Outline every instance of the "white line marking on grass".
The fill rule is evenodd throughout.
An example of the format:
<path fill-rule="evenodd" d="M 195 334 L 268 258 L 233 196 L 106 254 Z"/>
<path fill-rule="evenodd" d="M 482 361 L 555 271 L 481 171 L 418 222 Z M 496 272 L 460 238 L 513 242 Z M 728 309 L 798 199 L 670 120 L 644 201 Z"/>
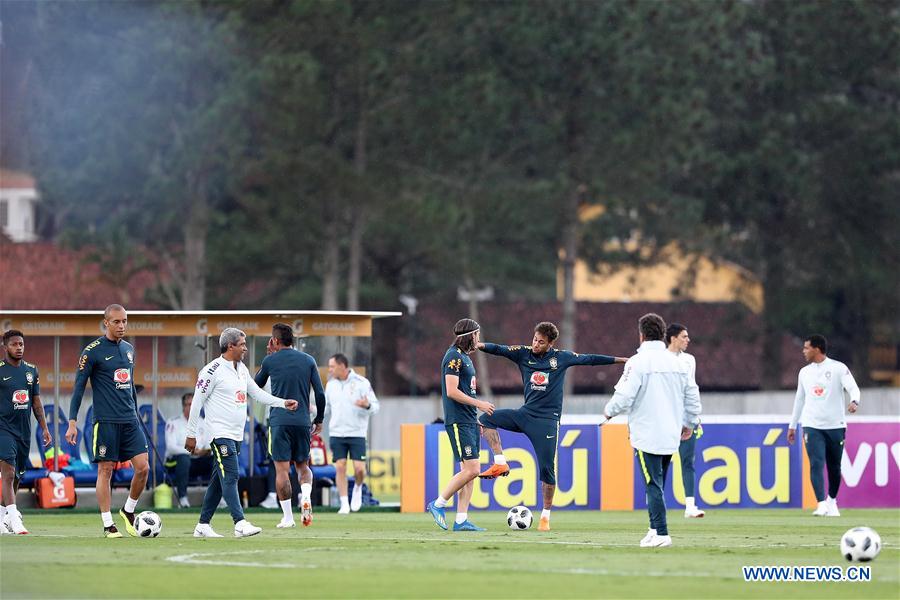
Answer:
<path fill-rule="evenodd" d="M 391 541 L 453 543 L 477 543 L 481 544 L 496 543 L 552 545 L 619 548 L 638 547 L 638 539 L 631 543 L 599 542 L 552 540 L 509 539 L 499 539 L 490 537 L 478 538 L 449 537 L 445 539 L 426 537 L 394 537 L 388 536 L 370 537 L 354 536 L 350 539 L 346 536 L 315 536 L 311 539 L 332 540 Z M 679 545 L 680 548 L 716 549 L 755 548 L 763 550 L 774 546 L 790 548 L 812 548 L 827 547 L 828 544 L 819 543 L 815 544 L 787 544 L 781 543 L 763 544 L 764 540 L 760 540 L 761 543 L 716 545 L 706 544 L 693 546 L 689 545 Z M 882 544 L 882 548 L 893 548 L 898 546 Z M 519 532 L 514 535 L 528 535 L 527 533 Z M 688 536 L 675 538 L 680 541 Z"/>
<path fill-rule="evenodd" d="M 223 566 L 275 568 L 301 568 L 305 569 L 318 568 L 318 565 L 307 563 L 266 563 L 210 559 L 202 558 L 207 557 L 238 556 L 252 554 L 269 553 L 273 551 L 261 549 L 257 550 L 250 550 L 226 552 L 213 552 L 193 553 L 168 557 L 167 561 L 181 564 L 200 565 Z M 326 551 L 345 550 L 344 547 L 328 546 L 330 547 L 316 547 L 304 548 L 304 550 L 319 551 Z"/>

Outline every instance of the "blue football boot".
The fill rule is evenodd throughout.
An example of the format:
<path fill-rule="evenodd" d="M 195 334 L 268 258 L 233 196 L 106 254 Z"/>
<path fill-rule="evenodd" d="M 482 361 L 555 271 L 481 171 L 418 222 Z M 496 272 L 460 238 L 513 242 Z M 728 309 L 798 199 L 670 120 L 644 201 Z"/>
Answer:
<path fill-rule="evenodd" d="M 437 525 L 443 530 L 447 530 L 447 525 L 445 515 L 445 508 L 439 508 L 434 506 L 433 502 L 426 505 L 426 510 L 430 513 L 434 520 Z"/>
<path fill-rule="evenodd" d="M 486 531 L 486 529 L 475 525 L 468 520 L 467 520 L 462 523 L 454 523 L 453 531 Z"/>

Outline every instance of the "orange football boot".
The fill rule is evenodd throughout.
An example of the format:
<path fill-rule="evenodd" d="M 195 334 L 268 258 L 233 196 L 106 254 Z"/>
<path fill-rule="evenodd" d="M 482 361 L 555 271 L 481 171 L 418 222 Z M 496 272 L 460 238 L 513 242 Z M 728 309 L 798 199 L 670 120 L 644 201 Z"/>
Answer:
<path fill-rule="evenodd" d="M 509 475 L 510 469 L 508 465 L 493 464 L 490 468 L 483 472 L 478 475 L 479 478 L 488 479 L 493 479 L 497 477 L 505 477 Z"/>
<path fill-rule="evenodd" d="M 538 531 L 551 531 L 549 517 L 541 517 L 539 523 L 538 527 Z"/>

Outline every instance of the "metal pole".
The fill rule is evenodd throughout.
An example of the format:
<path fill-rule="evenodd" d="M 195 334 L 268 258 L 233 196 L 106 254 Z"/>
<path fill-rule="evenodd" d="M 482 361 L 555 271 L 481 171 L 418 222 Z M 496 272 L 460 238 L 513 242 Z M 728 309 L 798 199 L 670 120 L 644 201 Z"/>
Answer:
<path fill-rule="evenodd" d="M 60 402 L 60 370 L 59 366 L 60 352 L 60 341 L 59 336 L 54 336 L 54 371 L 55 375 L 54 384 L 54 413 L 52 421 L 53 423 L 51 433 L 54 443 L 54 471 L 59 471 L 59 454 L 60 450 L 59 429 L 58 421 L 59 421 L 60 410 L 59 406 Z M 47 429 L 51 429 L 50 424 Z"/>
<path fill-rule="evenodd" d="M 255 428 L 255 415 L 249 403 L 248 404 L 250 421 L 249 430 L 249 476 L 253 478 L 255 469 L 254 450 Z M 255 359 L 255 340 L 256 336 L 251 336 L 250 340 L 248 357 L 251 369 L 256 368 Z"/>
<path fill-rule="evenodd" d="M 152 414 L 151 423 L 152 429 L 151 431 L 153 448 L 158 448 L 157 444 L 158 440 L 158 380 L 158 336 L 152 337 Z M 157 473 L 156 468 L 152 468 L 152 485 L 154 489 L 157 485 Z"/>

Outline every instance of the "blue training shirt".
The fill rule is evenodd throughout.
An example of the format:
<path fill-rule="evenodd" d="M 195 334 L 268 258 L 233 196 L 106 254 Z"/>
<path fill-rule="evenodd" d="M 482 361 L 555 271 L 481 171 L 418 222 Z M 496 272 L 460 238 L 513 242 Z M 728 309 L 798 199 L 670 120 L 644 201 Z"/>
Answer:
<path fill-rule="evenodd" d="M 517 364 L 523 380 L 525 399 L 524 410 L 535 417 L 560 420 L 562 411 L 564 382 L 566 370 L 570 367 L 580 365 L 593 365 L 597 366 L 615 364 L 615 357 L 596 354 L 583 354 L 552 348 L 541 356 L 533 354 L 530 346 L 510 346 L 485 343 L 483 349 L 486 353 L 505 357 Z"/>
<path fill-rule="evenodd" d="M 324 418 L 326 399 L 316 360 L 310 355 L 292 348 L 284 348 L 267 356 L 262 362 L 261 366 L 254 379 L 259 386 L 263 387 L 268 379 L 272 380 L 271 390 L 274 396 L 285 399 L 294 399 L 300 403 L 296 411 L 273 407 L 270 413 L 269 426 L 310 426 L 310 388 L 314 390 L 316 402 L 316 416 L 313 423 L 321 423 Z"/>
<path fill-rule="evenodd" d="M 136 404 L 137 398 L 133 382 L 135 350 L 133 346 L 125 340 L 115 342 L 103 336 L 85 346 L 79 360 L 74 387 L 69 409 L 69 420 L 77 420 L 87 382 L 90 381 L 93 392 L 93 422 L 122 423 L 137 421 Z"/>

